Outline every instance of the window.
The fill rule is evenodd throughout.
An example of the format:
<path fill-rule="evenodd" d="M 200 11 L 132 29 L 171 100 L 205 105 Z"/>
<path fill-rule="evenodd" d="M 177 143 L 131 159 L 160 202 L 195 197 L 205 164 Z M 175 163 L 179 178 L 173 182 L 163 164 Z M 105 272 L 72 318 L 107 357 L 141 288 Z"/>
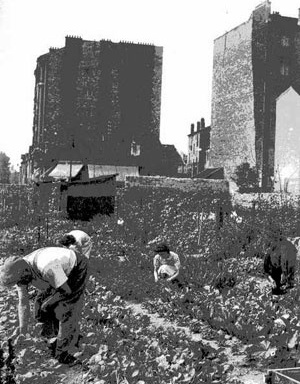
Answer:
<path fill-rule="evenodd" d="M 280 74 L 283 76 L 287 76 L 291 73 L 288 72 L 290 72 L 289 63 L 287 59 L 283 57 L 281 57 L 280 60 Z"/>
<path fill-rule="evenodd" d="M 89 98 L 93 98 L 94 97 L 94 93 L 92 89 L 87 89 L 86 92 L 86 97 Z"/>
<path fill-rule="evenodd" d="M 131 146 L 131 155 L 134 156 L 139 156 L 140 154 L 140 145 L 136 144 L 136 142 L 134 141 L 132 141 Z"/>
<path fill-rule="evenodd" d="M 280 67 L 280 71 L 281 75 L 286 76 L 290 75 L 289 74 L 289 65 L 287 63 L 283 62 L 281 62 Z"/>
<path fill-rule="evenodd" d="M 290 38 L 286 36 L 282 36 L 281 41 L 281 45 L 287 47 L 290 45 Z"/>

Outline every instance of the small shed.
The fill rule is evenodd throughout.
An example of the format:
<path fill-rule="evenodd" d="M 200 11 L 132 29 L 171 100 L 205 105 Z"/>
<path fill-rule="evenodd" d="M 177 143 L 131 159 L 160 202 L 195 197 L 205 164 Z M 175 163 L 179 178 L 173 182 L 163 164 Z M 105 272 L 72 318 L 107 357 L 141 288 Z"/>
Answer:
<path fill-rule="evenodd" d="M 77 181 L 62 183 L 61 187 L 61 191 L 65 198 L 66 210 L 70 219 L 89 220 L 94 216 L 98 214 L 107 215 L 114 213 L 116 189 L 116 175 L 108 175 L 106 176 L 102 176 L 86 181 Z"/>
<path fill-rule="evenodd" d="M 97 174 L 90 170 L 99 166 L 88 165 L 78 161 L 60 161 L 45 173 L 44 178 L 44 184 L 60 184 L 60 209 L 68 213 L 69 218 L 79 220 L 89 220 L 94 216 L 98 214 L 110 215 L 114 212 L 116 189 L 116 180 L 117 174 Z"/>

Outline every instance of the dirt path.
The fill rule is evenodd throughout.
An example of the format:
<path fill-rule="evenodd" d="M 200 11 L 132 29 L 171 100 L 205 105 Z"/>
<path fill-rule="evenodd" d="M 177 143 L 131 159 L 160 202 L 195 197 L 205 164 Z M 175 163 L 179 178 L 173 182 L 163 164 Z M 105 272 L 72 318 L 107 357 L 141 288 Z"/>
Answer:
<path fill-rule="evenodd" d="M 266 372 L 260 371 L 246 366 L 246 354 L 242 354 L 246 347 L 237 338 L 228 336 L 228 340 L 226 341 L 225 352 L 228 357 L 228 364 L 232 364 L 234 366 L 234 370 L 230 374 L 231 379 L 235 378 L 241 381 L 245 384 L 264 384 L 264 376 Z M 200 333 L 192 333 L 188 327 L 180 326 L 173 322 L 167 320 L 161 317 L 157 314 L 150 313 L 147 309 L 143 308 L 142 304 L 131 301 L 126 301 L 127 307 L 131 309 L 134 314 L 141 314 L 149 316 L 150 320 L 150 326 L 167 328 L 172 327 L 176 329 L 184 331 L 189 338 L 193 341 L 200 341 L 205 345 L 211 346 L 212 348 L 217 349 L 224 348 L 220 346 L 218 342 L 215 340 L 205 338 L 206 330 L 210 327 L 204 323 L 202 324 Z M 234 349 L 239 351 L 238 354 L 233 351 L 233 347 L 235 347 Z"/>

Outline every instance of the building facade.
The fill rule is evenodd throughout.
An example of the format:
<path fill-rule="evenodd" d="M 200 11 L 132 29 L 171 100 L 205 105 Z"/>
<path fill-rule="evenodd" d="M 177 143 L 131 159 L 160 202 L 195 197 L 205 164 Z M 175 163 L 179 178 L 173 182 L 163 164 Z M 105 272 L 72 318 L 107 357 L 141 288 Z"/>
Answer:
<path fill-rule="evenodd" d="M 277 169 L 281 167 L 276 151 L 276 136 L 278 131 L 285 129 L 280 121 L 280 116 L 284 111 L 279 109 L 279 99 L 291 87 L 298 95 L 300 90 L 300 23 L 299 18 L 285 17 L 276 12 L 271 14 L 271 3 L 267 0 L 254 9 L 249 20 L 218 38 L 214 42 L 213 77 L 211 131 L 211 148 L 210 159 L 212 166 L 224 167 L 226 177 L 230 177 L 234 172 L 236 166 L 246 161 L 252 166 L 256 166 L 260 174 L 261 189 L 268 192 L 276 187 Z"/>
<path fill-rule="evenodd" d="M 187 167 L 187 171 L 192 177 L 196 176 L 205 169 L 208 165 L 208 157 L 210 150 L 210 136 L 211 126 L 205 126 L 205 119 L 201 117 L 201 120 L 197 122 L 195 130 L 195 124 L 191 124 L 191 130 L 188 136 L 188 144 Z"/>
<path fill-rule="evenodd" d="M 33 140 L 28 153 L 22 156 L 22 178 L 23 182 L 31 178 L 39 179 L 55 162 L 67 160 L 106 165 L 140 166 L 146 175 L 159 172 L 164 149 L 159 140 L 160 126 L 161 87 L 162 67 L 162 48 L 151 45 L 124 42 L 116 43 L 104 40 L 98 41 L 86 41 L 79 37 L 66 36 L 64 48 L 50 48 L 49 52 L 38 58 L 35 73 L 34 117 L 33 122 Z"/>
<path fill-rule="evenodd" d="M 276 123 L 275 150 L 274 161 L 275 165 L 274 186 L 275 190 L 283 192 L 300 193 L 300 112 L 300 96 L 292 86 L 276 99 Z"/>

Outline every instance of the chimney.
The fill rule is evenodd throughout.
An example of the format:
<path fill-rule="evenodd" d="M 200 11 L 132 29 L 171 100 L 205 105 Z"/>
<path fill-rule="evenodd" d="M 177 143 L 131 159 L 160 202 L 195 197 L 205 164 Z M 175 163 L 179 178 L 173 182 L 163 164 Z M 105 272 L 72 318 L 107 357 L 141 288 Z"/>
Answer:
<path fill-rule="evenodd" d="M 201 118 L 201 128 L 205 128 L 205 119 L 203 118 Z"/>
<path fill-rule="evenodd" d="M 194 124 L 191 124 L 191 134 L 194 134 Z"/>
<path fill-rule="evenodd" d="M 265 0 L 265 1 L 261 3 L 257 6 L 256 7 L 252 13 L 253 19 L 260 22 L 262 21 L 267 22 L 269 21 L 271 13 L 271 3 L 269 0 Z"/>
<path fill-rule="evenodd" d="M 200 122 L 197 122 L 197 132 L 201 131 L 200 130 Z"/>

